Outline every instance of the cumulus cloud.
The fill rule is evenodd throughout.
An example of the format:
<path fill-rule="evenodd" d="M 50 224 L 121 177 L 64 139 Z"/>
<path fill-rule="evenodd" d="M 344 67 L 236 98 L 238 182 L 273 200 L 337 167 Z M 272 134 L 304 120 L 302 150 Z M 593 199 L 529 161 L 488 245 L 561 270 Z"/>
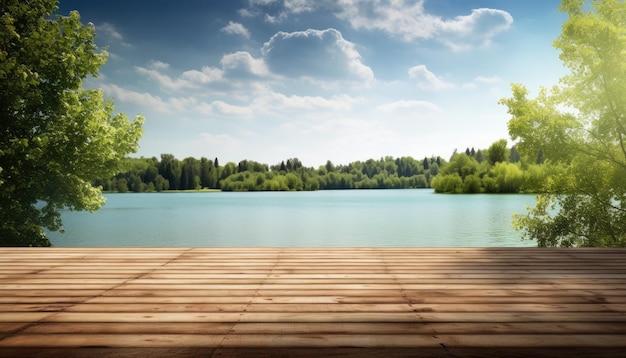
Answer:
<path fill-rule="evenodd" d="M 354 29 L 380 30 L 399 37 L 406 42 L 421 39 L 434 39 L 455 50 L 467 49 L 477 45 L 489 45 L 494 37 L 499 33 L 507 30 L 513 22 L 513 17 L 507 12 L 502 10 L 481 8 L 472 10 L 470 14 L 448 19 L 426 13 L 423 0 L 412 1 L 408 0 L 343 0 L 340 4 L 340 10 L 337 16 L 349 22 Z"/>
<path fill-rule="evenodd" d="M 267 42 L 263 46 L 261 50 L 266 64 L 273 73 L 289 77 L 302 78 L 313 78 L 326 81 L 347 80 L 361 82 L 369 82 L 373 80 L 374 76 L 371 68 L 363 64 L 361 57 L 354 44 L 344 39 L 342 35 L 338 30 L 330 28 L 325 30 L 317 30 L 311 29 L 289 33 L 285 32 L 278 32 Z"/>
<path fill-rule="evenodd" d="M 439 40 L 446 45 L 454 50 L 464 50 L 469 49 L 475 46 L 489 46 L 492 42 L 494 37 L 499 33 L 508 30 L 513 22 L 513 18 L 508 12 L 501 10 L 485 8 L 473 9 L 470 15 L 462 16 L 458 16 L 451 20 L 442 22 L 438 32 L 440 33 Z"/>
<path fill-rule="evenodd" d="M 247 28 L 245 28 L 243 24 L 230 21 L 227 25 L 220 30 L 221 31 L 228 34 L 235 35 L 239 35 L 249 39 L 251 35 Z"/>
<path fill-rule="evenodd" d="M 268 22 L 279 22 L 285 19 L 290 14 L 298 14 L 322 9 L 330 12 L 340 19 L 346 21 L 353 29 L 363 29 L 371 31 L 381 31 L 407 42 L 422 40 L 432 40 L 437 41 L 456 51 L 469 49 L 473 47 L 490 45 L 496 35 L 509 29 L 513 22 L 513 17 L 507 12 L 502 10 L 486 8 L 474 9 L 468 14 L 447 18 L 427 13 L 424 7 L 424 0 L 342 0 L 338 1 L 324 0 L 289 0 L 277 1 L 250 1 L 248 8 L 239 11 L 248 16 L 256 16 L 263 15 Z"/>
<path fill-rule="evenodd" d="M 212 67 L 205 66 L 200 70 L 189 70 L 182 73 L 181 78 L 184 83 L 184 87 L 192 87 L 196 84 L 200 84 L 205 85 L 222 79 L 224 72 L 223 70 Z"/>
<path fill-rule="evenodd" d="M 409 78 L 417 80 L 417 86 L 423 89 L 434 90 L 440 90 L 453 88 L 456 86 L 454 83 L 450 83 L 443 80 L 438 77 L 433 73 L 424 65 L 416 65 L 418 66 L 411 67 L 408 71 Z"/>
<path fill-rule="evenodd" d="M 228 54 L 223 56 L 220 62 L 222 69 L 230 75 L 233 75 L 237 77 L 245 77 L 254 76 L 261 77 L 269 74 L 267 67 L 262 59 L 254 59 L 250 53 L 243 51 L 239 51 L 234 53 Z"/>

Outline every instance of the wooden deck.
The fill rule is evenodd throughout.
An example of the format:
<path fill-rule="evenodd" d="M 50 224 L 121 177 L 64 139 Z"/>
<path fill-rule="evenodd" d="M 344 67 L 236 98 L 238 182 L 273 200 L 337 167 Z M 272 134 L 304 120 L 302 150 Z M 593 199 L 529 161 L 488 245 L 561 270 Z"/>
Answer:
<path fill-rule="evenodd" d="M 229 357 L 234 356 L 430 356 L 434 357 L 483 356 L 626 356 L 626 249 L 455 248 L 227 248 L 0 248 L 0 356 L 133 356 Z"/>

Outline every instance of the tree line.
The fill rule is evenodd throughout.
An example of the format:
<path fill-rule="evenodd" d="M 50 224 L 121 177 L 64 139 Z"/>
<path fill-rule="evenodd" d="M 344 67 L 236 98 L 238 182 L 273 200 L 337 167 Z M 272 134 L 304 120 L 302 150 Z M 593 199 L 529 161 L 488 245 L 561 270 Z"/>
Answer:
<path fill-rule="evenodd" d="M 250 160 L 243 160 L 238 163 L 229 162 L 221 166 L 217 158 L 213 159 L 188 157 L 180 160 L 171 154 L 162 154 L 160 158 L 125 158 L 120 173 L 110 178 L 98 179 L 92 184 L 108 192 L 159 192 L 169 190 L 188 190 L 215 189 L 225 191 L 306 191 L 344 189 L 384 189 L 433 188 L 439 193 L 503 193 L 540 192 L 545 179 L 555 170 L 544 164 L 540 155 L 536 158 L 522 158 L 515 147 L 507 148 L 507 141 L 503 139 L 494 143 L 487 149 L 468 149 L 460 153 L 455 151 L 449 161 L 434 156 L 420 160 L 407 156 L 395 158 L 390 156 L 353 162 L 346 165 L 335 165 L 330 160 L 317 168 L 304 166 L 298 158 L 290 158 L 273 165 L 269 165 Z"/>
<path fill-rule="evenodd" d="M 218 158 L 213 159 L 188 157 L 180 160 L 171 154 L 162 154 L 160 158 L 124 158 L 121 171 L 113 177 L 96 179 L 92 184 L 109 192 L 159 192 L 167 190 L 185 190 L 218 189 L 224 191 L 305 191 L 343 189 L 384 189 L 429 188 L 431 179 L 437 175 L 440 167 L 446 163 L 441 157 L 434 157 L 418 160 L 408 156 L 396 158 L 390 156 L 362 161 L 356 161 L 346 165 L 335 165 L 330 160 L 317 168 L 304 166 L 298 158 L 290 158 L 274 165 L 269 165 L 250 160 L 243 160 L 238 163 L 229 162 L 221 167 Z"/>

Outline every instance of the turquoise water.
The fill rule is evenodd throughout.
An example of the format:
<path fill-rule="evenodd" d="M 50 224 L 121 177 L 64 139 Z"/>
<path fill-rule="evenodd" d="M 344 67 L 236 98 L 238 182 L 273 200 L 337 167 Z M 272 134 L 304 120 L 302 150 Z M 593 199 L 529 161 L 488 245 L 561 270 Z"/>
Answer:
<path fill-rule="evenodd" d="M 102 246 L 239 247 L 318 246 L 402 246 L 423 247 L 452 246 L 478 247 L 491 246 L 535 246 L 534 242 L 521 240 L 521 234 L 511 227 L 511 218 L 514 213 L 524 213 L 527 205 L 535 205 L 534 195 L 450 195 L 434 194 L 432 190 L 348 190 L 344 191 L 235 193 L 216 192 L 196 193 L 108 194 L 105 206 L 95 214 L 67 211 L 62 213 L 66 234 L 49 233 L 53 246 L 93 247 Z"/>

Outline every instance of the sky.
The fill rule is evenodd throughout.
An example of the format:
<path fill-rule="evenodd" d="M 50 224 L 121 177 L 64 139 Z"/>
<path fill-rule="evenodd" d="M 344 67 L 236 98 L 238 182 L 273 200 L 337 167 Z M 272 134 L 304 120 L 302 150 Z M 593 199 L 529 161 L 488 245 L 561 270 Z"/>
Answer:
<path fill-rule="evenodd" d="M 438 156 L 448 159 L 454 150 L 483 149 L 499 139 L 508 139 L 506 107 L 498 104 L 498 99 L 510 96 L 510 83 L 524 83 L 534 96 L 540 86 L 552 86 L 566 73 L 552 44 L 559 34 L 566 16 L 558 11 L 559 0 L 525 1 L 499 0 L 190 0 L 112 0 L 104 1 L 60 0 L 58 13 L 64 15 L 77 9 L 83 22 L 95 24 L 97 45 L 107 49 L 109 56 L 98 77 L 85 80 L 86 88 L 101 88 L 114 103 L 116 112 L 124 112 L 130 119 L 141 113 L 146 119 L 139 150 L 134 156 L 157 157 L 166 152 L 178 157 L 217 158 L 222 163 L 247 159 L 271 165 L 296 157 L 306 166 L 316 167 L 330 160 L 337 165 L 387 156 L 420 158 Z"/>

